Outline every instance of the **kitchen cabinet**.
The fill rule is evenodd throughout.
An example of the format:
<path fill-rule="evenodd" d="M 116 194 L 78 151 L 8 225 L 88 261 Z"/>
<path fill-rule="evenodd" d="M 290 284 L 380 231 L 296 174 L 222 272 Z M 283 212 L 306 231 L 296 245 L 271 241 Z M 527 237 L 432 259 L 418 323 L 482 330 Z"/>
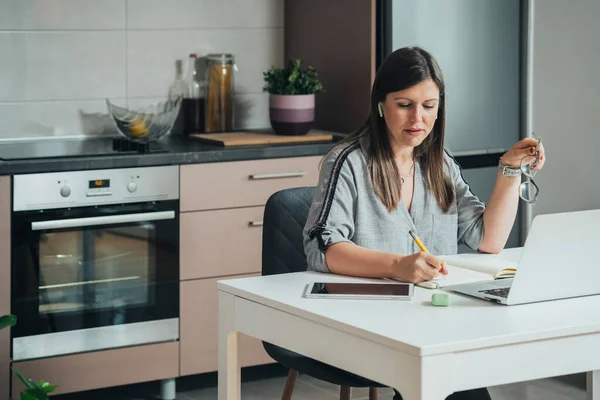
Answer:
<path fill-rule="evenodd" d="M 181 264 L 180 279 L 184 280 L 260 272 L 261 264 L 262 223 L 264 207 L 239 208 L 224 210 L 216 210 L 182 213 L 180 219 L 180 245 L 182 249 L 180 260 Z"/>
<path fill-rule="evenodd" d="M 10 176 L 0 176 L 0 315 L 10 314 L 10 281 L 11 267 L 10 263 L 11 259 L 10 235 L 11 223 L 11 180 Z M 0 389 L 0 400 L 7 400 L 9 397 L 10 361 L 10 329 L 4 329 L 0 331 Z"/>
<path fill-rule="evenodd" d="M 14 362 L 14 367 L 26 376 L 36 382 L 43 379 L 59 386 L 53 394 L 61 394 L 122 385 L 172 378 L 178 376 L 179 364 L 179 342 L 169 342 L 82 353 L 65 356 L 43 358 L 29 361 Z M 14 375 L 12 381 L 13 386 L 12 390 L 13 398 L 17 399 L 24 385 Z"/>
<path fill-rule="evenodd" d="M 315 96 L 315 128 L 350 134 L 365 122 L 368 115 L 371 87 L 376 71 L 376 62 L 378 54 L 376 7 L 376 0 L 286 0 L 284 7 L 284 53 L 285 60 L 301 58 L 306 65 L 311 65 L 315 67 L 326 91 Z"/>
<path fill-rule="evenodd" d="M 180 172 L 180 206 L 181 212 L 234 208 L 239 207 L 261 206 L 265 204 L 270 195 L 285 188 L 307 185 L 316 185 L 318 176 L 318 164 L 323 156 L 313 156 L 309 157 L 296 157 L 247 161 L 182 165 Z"/>
<path fill-rule="evenodd" d="M 180 376 L 216 371 L 218 367 L 218 310 L 217 281 L 225 278 L 220 278 L 201 279 L 181 282 L 180 289 L 181 306 L 180 311 Z M 241 334 L 240 357 L 242 367 L 253 365 L 266 364 L 274 362 L 267 354 L 264 349 L 260 340 Z M 260 274 L 234 276 L 233 278 L 255 276 Z"/>
<path fill-rule="evenodd" d="M 310 156 L 233 162 L 181 165 L 180 173 L 180 376 L 217 371 L 217 280 L 260 275 L 261 269 L 262 235 L 262 221 L 265 203 L 273 193 L 287 188 L 317 185 L 319 164 L 323 156 Z M 244 336 L 240 350 L 242 366 L 260 365 L 274 362 L 265 352 L 260 341 Z"/>

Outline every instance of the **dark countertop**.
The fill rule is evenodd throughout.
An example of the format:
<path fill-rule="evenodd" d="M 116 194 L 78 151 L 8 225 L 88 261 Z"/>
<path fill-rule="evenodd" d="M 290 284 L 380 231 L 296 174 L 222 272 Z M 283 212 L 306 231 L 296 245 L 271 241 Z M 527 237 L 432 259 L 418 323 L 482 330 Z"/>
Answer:
<path fill-rule="evenodd" d="M 168 151 L 159 153 L 135 154 L 89 155 L 74 157 L 65 157 L 35 158 L 4 161 L 0 159 L 0 175 L 7 175 L 75 170 L 103 169 L 137 167 L 165 165 L 175 165 L 201 163 L 212 163 L 249 160 L 323 155 L 332 147 L 333 143 L 313 143 L 299 144 L 247 146 L 225 147 L 209 144 L 196 140 L 174 135 L 169 135 L 156 142 Z M 338 141 L 343 136 L 334 132 L 334 142 Z M 11 146 L 15 143 L 0 142 L 0 146 Z"/>

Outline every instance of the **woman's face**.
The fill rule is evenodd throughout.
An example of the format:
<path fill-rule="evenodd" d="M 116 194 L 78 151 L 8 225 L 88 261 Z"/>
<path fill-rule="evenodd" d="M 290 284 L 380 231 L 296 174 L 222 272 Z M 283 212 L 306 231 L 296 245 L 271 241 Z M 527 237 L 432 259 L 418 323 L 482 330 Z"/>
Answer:
<path fill-rule="evenodd" d="M 391 140 L 395 143 L 409 147 L 416 147 L 420 145 L 425 138 L 429 135 L 433 128 L 437 118 L 439 103 L 439 88 L 433 80 L 428 79 L 405 90 L 389 93 L 383 103 L 382 101 L 383 114 Z"/>

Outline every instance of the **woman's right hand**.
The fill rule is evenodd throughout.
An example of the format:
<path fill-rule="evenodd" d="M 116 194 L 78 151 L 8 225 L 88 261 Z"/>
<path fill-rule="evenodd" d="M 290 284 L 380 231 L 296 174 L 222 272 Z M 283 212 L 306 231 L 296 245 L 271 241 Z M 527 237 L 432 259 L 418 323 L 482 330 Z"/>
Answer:
<path fill-rule="evenodd" d="M 395 270 L 394 277 L 402 281 L 413 283 L 417 283 L 431 280 L 440 274 L 447 275 L 446 262 L 435 256 L 424 252 L 419 252 L 414 254 L 406 256 L 402 256 L 397 263 Z"/>

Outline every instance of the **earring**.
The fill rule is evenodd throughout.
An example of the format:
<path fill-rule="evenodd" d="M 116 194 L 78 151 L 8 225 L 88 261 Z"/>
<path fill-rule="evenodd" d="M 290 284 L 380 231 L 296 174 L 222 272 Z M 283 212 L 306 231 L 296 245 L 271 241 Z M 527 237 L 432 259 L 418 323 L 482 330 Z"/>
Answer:
<path fill-rule="evenodd" d="M 382 117 L 383 117 L 383 115 L 382 104 L 380 103 L 378 103 L 378 108 L 379 116 Z"/>

